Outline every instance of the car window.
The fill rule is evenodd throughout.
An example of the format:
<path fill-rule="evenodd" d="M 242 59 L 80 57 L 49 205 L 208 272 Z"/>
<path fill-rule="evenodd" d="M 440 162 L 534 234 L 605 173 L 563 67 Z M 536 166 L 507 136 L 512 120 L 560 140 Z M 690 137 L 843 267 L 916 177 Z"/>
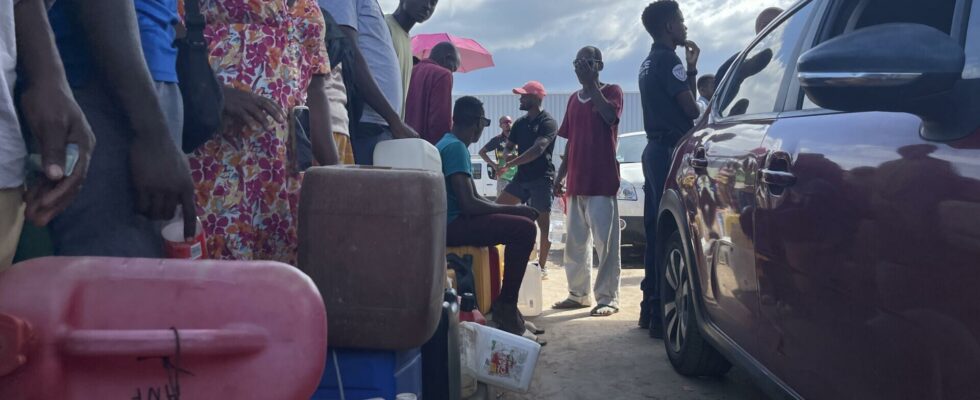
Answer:
<path fill-rule="evenodd" d="M 733 70 L 731 79 L 722 98 L 722 116 L 726 117 L 774 112 L 777 100 L 787 69 L 795 69 L 797 45 L 815 4 L 810 3 L 788 19 L 783 21 L 780 26 L 770 32 L 755 46 L 746 53 L 746 57 Z"/>
<path fill-rule="evenodd" d="M 967 32 L 966 51 L 967 59 L 963 79 L 980 79 L 980 0 L 974 0 L 972 6 L 972 10 L 970 14 L 971 18 Z"/>
<path fill-rule="evenodd" d="M 483 171 L 482 172 L 483 164 L 481 163 L 472 163 L 473 176 L 471 177 L 475 180 L 481 180 Z"/>
<path fill-rule="evenodd" d="M 635 135 L 637 136 L 620 137 L 617 152 L 617 158 L 620 163 L 638 163 L 642 162 L 642 155 L 647 143 L 647 138 L 643 135 Z"/>
<path fill-rule="evenodd" d="M 928 25 L 946 33 L 951 33 L 952 20 L 957 0 L 929 0 L 927 8 L 921 0 L 866 0 L 867 4 L 856 17 L 854 30 L 889 23 L 914 23 Z"/>
<path fill-rule="evenodd" d="M 921 24 L 933 27 L 950 34 L 957 0 L 931 0 L 928 7 L 922 7 L 921 0 L 864 0 L 860 1 L 846 1 L 839 9 L 835 10 L 836 15 L 830 18 L 833 23 L 832 29 L 823 36 L 822 42 L 845 33 L 872 26 L 890 23 L 912 23 Z M 805 110 L 821 108 L 801 93 L 801 109 Z M 974 60 L 979 56 L 976 49 L 972 49 Z M 978 7 L 979 0 L 973 2 L 974 10 Z M 969 42 L 967 47 L 968 57 L 971 51 Z M 975 10 L 972 14 L 976 17 L 978 14 Z M 976 72 L 976 62 L 974 62 L 974 72 Z M 976 26 L 976 18 L 972 24 Z M 968 72 L 970 67 L 968 62 L 967 68 Z M 970 35 L 979 35 L 975 32 Z M 979 40 L 974 40 L 976 44 Z"/>

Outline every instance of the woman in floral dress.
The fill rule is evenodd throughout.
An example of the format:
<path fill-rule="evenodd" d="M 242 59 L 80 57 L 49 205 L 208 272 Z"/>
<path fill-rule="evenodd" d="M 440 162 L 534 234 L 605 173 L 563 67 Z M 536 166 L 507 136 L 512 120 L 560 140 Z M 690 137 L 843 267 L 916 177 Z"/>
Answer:
<path fill-rule="evenodd" d="M 205 35 L 209 42 L 211 63 L 220 82 L 226 86 L 225 128 L 190 156 L 191 171 L 197 187 L 197 199 L 211 257 L 219 259 L 255 260 L 272 260 L 295 264 L 297 247 L 296 224 L 301 175 L 291 167 L 288 115 L 293 108 L 305 104 L 311 80 L 323 78 L 330 70 L 324 40 L 325 23 L 315 0 L 201 0 L 201 10 L 207 21 Z M 331 132 L 320 145 L 334 146 Z M 330 131 L 328 126 L 313 129 Z M 314 137 L 315 145 L 324 138 Z"/>

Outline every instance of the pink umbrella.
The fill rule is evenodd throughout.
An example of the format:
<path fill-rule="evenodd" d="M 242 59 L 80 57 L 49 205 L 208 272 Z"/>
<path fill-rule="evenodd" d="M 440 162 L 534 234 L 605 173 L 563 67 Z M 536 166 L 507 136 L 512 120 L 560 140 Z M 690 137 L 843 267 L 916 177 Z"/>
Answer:
<path fill-rule="evenodd" d="M 422 34 L 414 36 L 412 40 L 413 55 L 421 59 L 427 59 L 432 48 L 439 43 L 444 42 L 451 42 L 458 48 L 461 58 L 461 64 L 458 72 L 464 73 L 494 66 L 493 57 L 484 47 L 474 40 L 465 38 L 460 38 L 447 33 L 441 33 L 437 34 Z"/>

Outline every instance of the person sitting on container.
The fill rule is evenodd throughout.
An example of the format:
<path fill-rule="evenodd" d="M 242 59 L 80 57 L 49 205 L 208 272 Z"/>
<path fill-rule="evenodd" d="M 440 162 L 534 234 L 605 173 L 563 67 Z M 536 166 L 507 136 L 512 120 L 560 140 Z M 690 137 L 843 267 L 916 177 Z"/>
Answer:
<path fill-rule="evenodd" d="M 492 306 L 490 317 L 500 330 L 521 336 L 525 331 L 524 321 L 517 308 L 518 294 L 536 237 L 535 221 L 539 216 L 537 211 L 531 207 L 520 205 L 513 206 L 496 204 L 477 194 L 475 184 L 472 178 L 473 170 L 468 146 L 477 142 L 491 121 L 485 117 L 483 103 L 475 97 L 467 96 L 456 100 L 453 112 L 453 128 L 436 144 L 442 159 L 442 166 L 446 181 L 448 213 L 447 245 L 451 247 L 468 246 L 484 247 L 502 245 L 506 246 L 504 258 L 505 270 L 500 294 Z"/>

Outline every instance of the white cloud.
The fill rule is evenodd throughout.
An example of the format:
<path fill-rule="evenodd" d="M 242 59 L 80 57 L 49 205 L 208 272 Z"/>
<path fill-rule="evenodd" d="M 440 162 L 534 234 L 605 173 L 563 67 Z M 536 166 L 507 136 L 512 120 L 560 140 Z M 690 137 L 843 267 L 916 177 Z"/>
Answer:
<path fill-rule="evenodd" d="M 547 85 L 564 90 L 571 90 L 577 85 L 574 75 L 570 73 L 570 63 L 576 51 L 584 45 L 594 45 L 603 50 L 607 66 L 604 78 L 620 82 L 627 90 L 635 90 L 637 68 L 645 57 L 651 42 L 640 21 L 640 15 L 650 0 L 441 0 L 432 19 L 416 28 L 413 33 L 447 32 L 477 40 L 494 54 L 498 68 L 458 76 L 456 86 L 458 92 L 489 92 L 504 91 L 516 82 L 538 77 Z M 681 7 L 688 25 L 690 38 L 699 43 L 703 51 L 700 69 L 705 73 L 713 72 L 728 57 L 743 48 L 754 37 L 754 20 L 758 12 L 769 6 L 789 7 L 795 0 L 681 0 Z M 380 0 L 383 10 L 390 13 L 396 9 L 399 0 Z"/>

